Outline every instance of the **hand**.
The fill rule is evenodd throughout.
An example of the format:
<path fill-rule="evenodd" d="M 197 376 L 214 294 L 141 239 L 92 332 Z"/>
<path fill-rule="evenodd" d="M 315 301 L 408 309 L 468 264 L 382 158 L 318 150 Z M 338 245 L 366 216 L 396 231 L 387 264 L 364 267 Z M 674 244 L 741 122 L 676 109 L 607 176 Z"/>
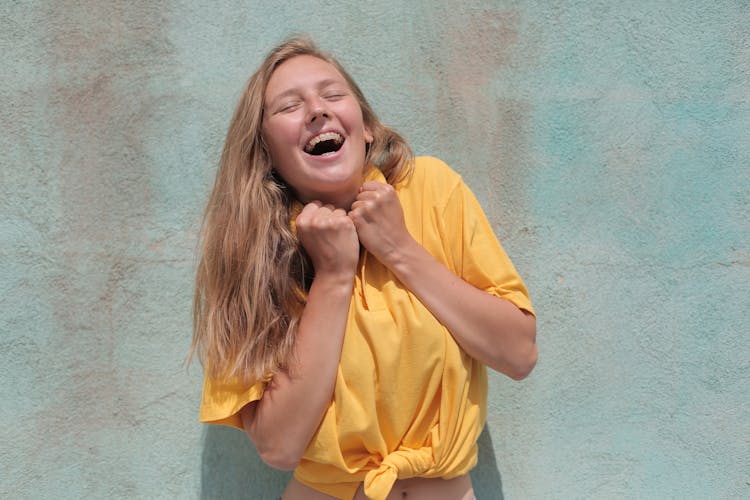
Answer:
<path fill-rule="evenodd" d="M 404 222 L 403 210 L 394 188 L 390 185 L 374 181 L 370 181 L 363 184 L 357 197 L 354 202 L 348 215 L 353 222 L 362 245 L 380 261 L 387 266 L 396 258 L 401 250 L 414 241 L 407 229 Z"/>
<path fill-rule="evenodd" d="M 349 278 L 355 276 L 359 255 L 359 242 L 354 224 L 343 209 L 337 209 L 330 205 L 324 205 L 318 201 L 313 201 L 305 206 L 295 220 L 297 235 L 313 264 L 317 276 L 326 273 L 333 274 Z"/>

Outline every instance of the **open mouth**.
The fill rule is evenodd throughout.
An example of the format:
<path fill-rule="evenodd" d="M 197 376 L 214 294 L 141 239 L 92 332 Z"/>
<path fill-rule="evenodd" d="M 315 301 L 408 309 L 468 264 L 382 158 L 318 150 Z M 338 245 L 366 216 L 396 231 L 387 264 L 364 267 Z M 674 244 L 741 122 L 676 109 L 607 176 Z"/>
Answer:
<path fill-rule="evenodd" d="M 339 134 L 335 132 L 325 132 L 314 137 L 305 145 L 304 150 L 307 153 L 314 156 L 320 156 L 337 152 L 342 146 L 344 142 L 344 138 Z"/>

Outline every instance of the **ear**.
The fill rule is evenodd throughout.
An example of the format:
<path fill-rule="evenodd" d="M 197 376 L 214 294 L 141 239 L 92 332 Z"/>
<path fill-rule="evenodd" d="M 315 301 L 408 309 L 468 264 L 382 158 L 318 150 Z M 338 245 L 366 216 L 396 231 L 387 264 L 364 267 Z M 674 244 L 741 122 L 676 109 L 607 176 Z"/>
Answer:
<path fill-rule="evenodd" d="M 369 127 L 365 126 L 364 129 L 364 136 L 365 142 L 366 144 L 370 144 L 373 142 L 374 138 L 372 133 Z"/>

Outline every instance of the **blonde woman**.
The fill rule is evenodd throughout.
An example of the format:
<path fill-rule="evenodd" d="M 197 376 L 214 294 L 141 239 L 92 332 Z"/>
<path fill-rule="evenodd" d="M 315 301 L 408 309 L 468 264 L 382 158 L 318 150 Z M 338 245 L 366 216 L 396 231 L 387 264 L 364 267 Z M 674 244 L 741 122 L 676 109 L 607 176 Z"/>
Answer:
<path fill-rule="evenodd" d="M 233 116 L 203 224 L 203 243 L 196 284 L 194 349 L 199 350 L 205 369 L 200 421 L 233 426 L 246 432 L 268 466 L 296 471 L 282 499 L 392 499 L 467 500 L 474 497 L 469 472 L 478 459 L 476 443 L 485 420 L 487 386 L 486 365 L 517 380 L 527 376 L 537 361 L 535 317 L 525 288 L 473 195 L 457 174 L 436 158 L 412 157 L 406 141 L 379 121 L 356 84 L 338 62 L 304 38 L 293 38 L 274 49 L 251 78 Z"/>

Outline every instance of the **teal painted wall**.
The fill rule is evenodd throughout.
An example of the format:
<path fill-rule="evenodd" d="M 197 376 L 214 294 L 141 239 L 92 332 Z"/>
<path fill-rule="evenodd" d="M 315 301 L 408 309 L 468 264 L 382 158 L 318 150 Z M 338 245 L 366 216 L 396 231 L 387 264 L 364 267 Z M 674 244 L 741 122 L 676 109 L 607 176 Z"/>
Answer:
<path fill-rule="evenodd" d="M 475 191 L 529 287 L 539 315 L 540 362 L 531 377 L 520 383 L 492 375 L 488 424 L 481 440 L 481 463 L 473 475 L 479 499 L 614 498 L 750 498 L 750 4 L 746 1 L 548 1 L 276 2 L 112 1 L 5 2 L 0 2 L 0 211 L 0 498 L 273 498 L 288 476 L 265 468 L 244 436 L 230 429 L 201 427 L 197 422 L 201 372 L 182 365 L 191 336 L 190 313 L 197 227 L 231 113 L 242 86 L 268 49 L 291 31 L 308 32 L 345 62 L 382 118 L 408 137 L 417 153 L 440 156 L 460 172 Z"/>

